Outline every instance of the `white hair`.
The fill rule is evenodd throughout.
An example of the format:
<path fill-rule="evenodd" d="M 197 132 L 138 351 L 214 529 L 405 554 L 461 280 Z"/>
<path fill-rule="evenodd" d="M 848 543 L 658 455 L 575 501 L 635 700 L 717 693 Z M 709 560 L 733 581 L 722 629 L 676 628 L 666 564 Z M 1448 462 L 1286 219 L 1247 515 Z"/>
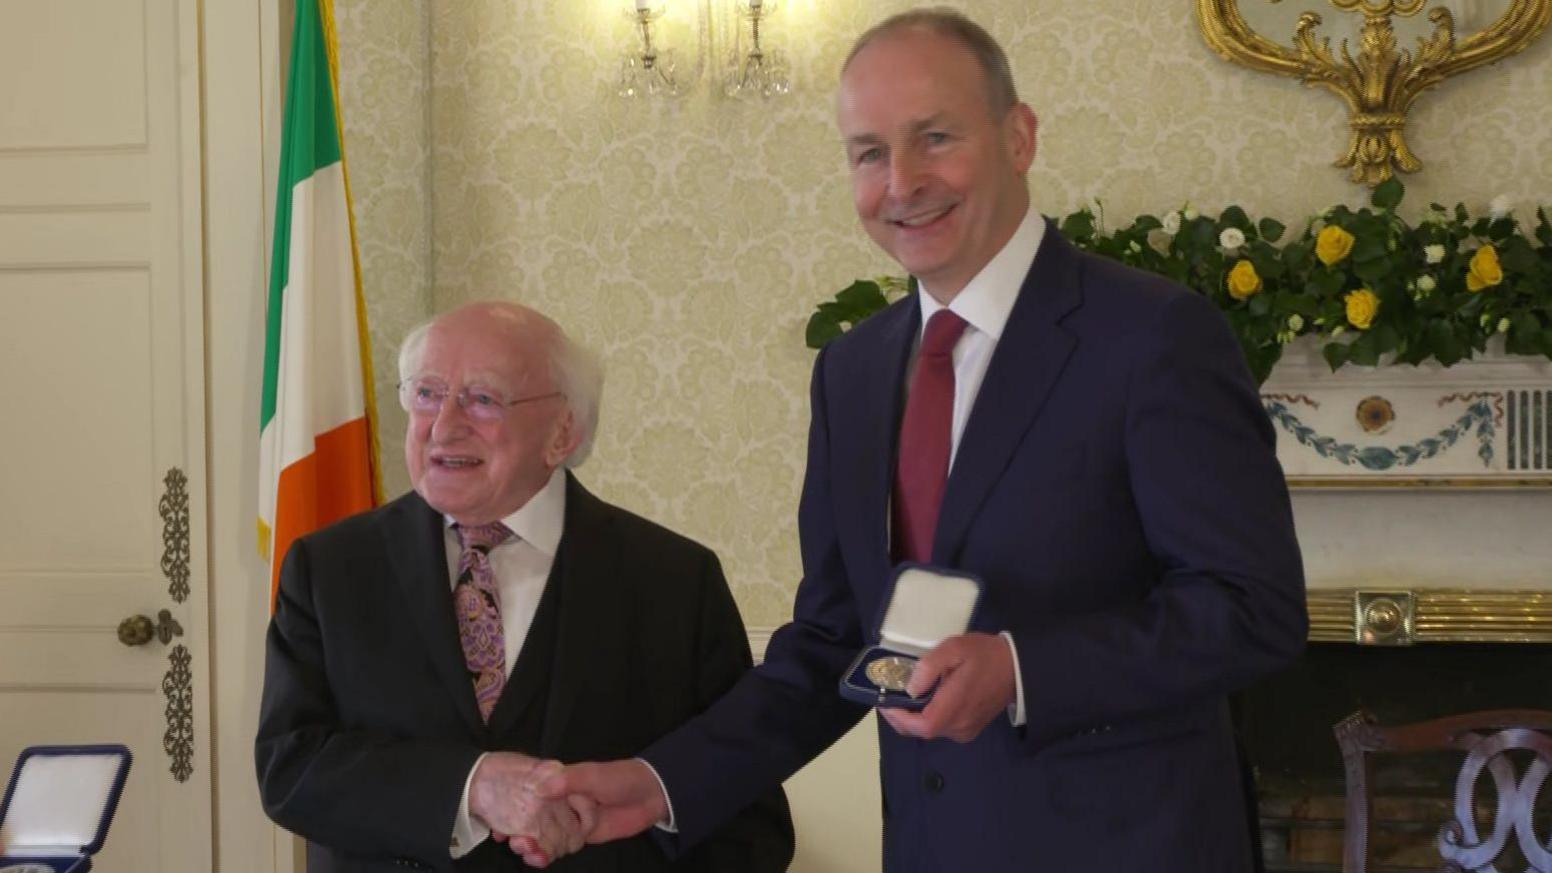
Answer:
<path fill-rule="evenodd" d="M 572 416 L 573 426 L 580 435 L 578 445 L 562 463 L 566 468 L 577 468 L 588 459 L 594 444 L 599 421 L 604 377 L 603 367 L 596 353 L 558 329 L 548 357 L 549 374 L 552 382 L 565 399 Z M 432 319 L 413 328 L 401 342 L 398 353 L 398 371 L 401 382 L 410 379 L 420 370 L 426 339 L 436 320 Z"/>
<path fill-rule="evenodd" d="M 562 463 L 568 468 L 579 467 L 590 456 L 599 422 L 604 372 L 598 357 L 587 347 L 571 338 L 562 331 L 553 345 L 550 356 L 550 373 L 555 386 L 565 397 L 573 418 L 573 426 L 580 434 L 578 446 Z"/>
<path fill-rule="evenodd" d="M 422 359 L 426 337 L 435 320 L 422 323 L 411 330 L 401 342 L 398 353 L 398 370 L 400 383 L 406 381 L 419 371 Z"/>

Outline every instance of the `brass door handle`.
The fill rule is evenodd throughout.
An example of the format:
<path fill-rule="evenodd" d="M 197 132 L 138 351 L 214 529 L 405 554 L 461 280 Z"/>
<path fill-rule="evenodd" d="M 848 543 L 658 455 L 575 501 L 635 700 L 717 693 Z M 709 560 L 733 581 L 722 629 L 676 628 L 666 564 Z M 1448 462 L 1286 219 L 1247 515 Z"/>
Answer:
<path fill-rule="evenodd" d="M 124 619 L 117 628 L 118 640 L 126 646 L 138 646 L 146 644 L 154 637 L 166 645 L 175 636 L 180 636 L 184 633 L 182 627 L 171 615 L 169 610 L 165 609 L 159 611 L 157 621 L 153 622 L 151 618 L 144 615 L 137 615 Z"/>

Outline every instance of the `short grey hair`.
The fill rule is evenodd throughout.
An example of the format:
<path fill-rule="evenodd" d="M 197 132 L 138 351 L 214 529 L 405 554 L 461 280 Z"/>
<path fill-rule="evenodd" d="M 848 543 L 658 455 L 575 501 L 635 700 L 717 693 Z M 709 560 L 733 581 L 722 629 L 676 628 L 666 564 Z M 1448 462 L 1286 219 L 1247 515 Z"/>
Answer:
<path fill-rule="evenodd" d="M 983 72 L 988 102 L 995 115 L 1001 116 L 1018 104 L 1019 100 L 1009 61 L 1003 48 L 989 32 L 958 10 L 944 6 L 912 9 L 893 15 L 865 31 L 854 43 L 842 66 L 843 74 L 862 50 L 876 39 L 903 30 L 916 28 L 923 29 L 958 43 L 971 52 Z"/>
<path fill-rule="evenodd" d="M 548 356 L 549 375 L 552 382 L 565 399 L 573 420 L 573 426 L 582 434 L 577 447 L 562 463 L 567 468 L 577 468 L 587 460 L 595 442 L 600 416 L 604 371 L 600 359 L 592 350 L 560 330 Z M 419 372 L 427 336 L 436 319 L 432 319 L 413 328 L 401 342 L 398 353 L 398 369 L 400 381 L 408 380 Z"/>

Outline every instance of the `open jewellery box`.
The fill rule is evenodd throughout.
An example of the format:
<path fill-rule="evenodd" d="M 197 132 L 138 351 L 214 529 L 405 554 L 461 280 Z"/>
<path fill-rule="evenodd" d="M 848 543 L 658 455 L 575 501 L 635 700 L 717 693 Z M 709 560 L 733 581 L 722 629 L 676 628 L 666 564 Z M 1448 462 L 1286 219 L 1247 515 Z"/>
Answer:
<path fill-rule="evenodd" d="M 932 692 L 914 698 L 904 691 L 900 681 L 880 683 L 873 678 L 884 674 L 901 680 L 920 657 L 937 646 L 944 639 L 968 632 L 975 617 L 984 585 L 978 577 L 961 571 L 908 563 L 897 566 L 877 624 L 877 642 L 860 652 L 840 681 L 840 693 L 847 698 L 871 706 L 919 711 L 931 700 Z M 879 667 L 892 668 L 880 674 Z"/>
<path fill-rule="evenodd" d="M 102 848 L 132 763 L 129 749 L 121 745 L 89 745 L 85 746 L 31 746 L 20 753 L 0 808 L 0 873 L 84 873 L 92 869 L 91 857 Z"/>

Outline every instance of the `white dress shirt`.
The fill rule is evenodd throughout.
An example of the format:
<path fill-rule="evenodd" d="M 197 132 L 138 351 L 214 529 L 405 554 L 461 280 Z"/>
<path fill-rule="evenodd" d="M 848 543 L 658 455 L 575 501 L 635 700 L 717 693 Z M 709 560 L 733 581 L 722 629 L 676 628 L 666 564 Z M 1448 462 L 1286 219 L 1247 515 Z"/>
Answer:
<path fill-rule="evenodd" d="M 557 468 L 543 488 L 523 506 L 501 521 L 516 535 L 492 549 L 489 558 L 498 588 L 505 653 L 506 676 L 510 677 L 532 623 L 555 560 L 563 529 L 566 503 L 566 477 L 564 468 Z M 450 843 L 451 857 L 460 858 L 489 837 L 490 831 L 485 823 L 470 815 L 468 807 L 470 784 L 483 754 L 467 776 Z M 456 587 L 461 546 L 451 518 L 446 518 L 444 532 L 449 584 Z"/>
<path fill-rule="evenodd" d="M 1046 223 L 1037 211 L 1030 209 L 1009 241 L 965 287 L 945 307 L 930 295 L 930 287 L 923 284 L 919 295 L 922 331 L 932 315 L 946 307 L 968 323 L 952 352 L 955 386 L 951 428 L 950 471 L 956 458 L 964 430 L 997 344 L 1043 239 Z M 1013 657 L 1016 693 L 1009 715 L 1015 727 L 1025 724 L 1024 691 L 1015 642 L 1010 633 L 1004 632 Z M 922 336 L 919 332 L 916 343 L 919 349 Z M 915 355 L 910 365 L 914 371 Z"/>

